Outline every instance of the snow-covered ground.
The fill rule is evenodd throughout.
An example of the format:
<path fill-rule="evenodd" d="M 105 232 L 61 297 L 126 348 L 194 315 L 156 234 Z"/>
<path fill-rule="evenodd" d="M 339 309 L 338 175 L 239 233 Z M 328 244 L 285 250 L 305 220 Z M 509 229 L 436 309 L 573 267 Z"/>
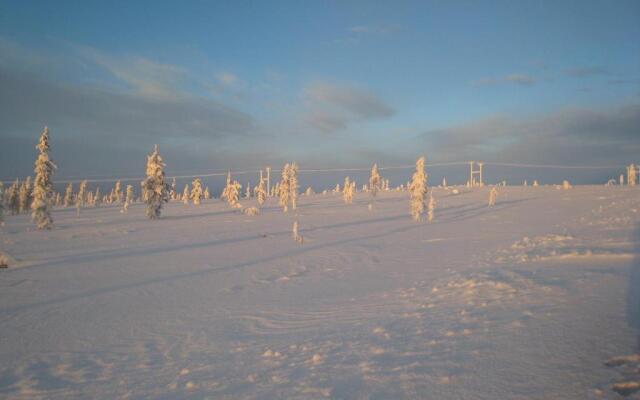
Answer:
<path fill-rule="evenodd" d="M 358 192 L 353 205 L 344 205 L 340 195 L 300 196 L 298 212 L 282 213 L 275 199 L 269 199 L 261 215 L 249 217 L 214 199 L 197 206 L 171 202 L 157 221 L 146 220 L 143 205 L 135 204 L 123 215 L 115 205 L 83 210 L 78 217 L 74 208 L 54 211 L 55 229 L 37 232 L 27 216 L 9 217 L 0 234 L 2 250 L 14 260 L 10 268 L 0 271 L 0 397 L 15 399 L 215 398 L 372 399 L 623 399 L 614 389 L 638 399 L 633 384 L 640 381 L 640 187 L 581 186 L 568 190 L 545 187 L 501 187 L 496 206 L 487 208 L 488 187 L 456 194 L 436 188 L 436 220 L 432 223 L 411 221 L 407 192 L 382 192 L 369 212 L 369 195 Z M 297 219 L 304 244 L 293 241 L 290 228 Z"/>

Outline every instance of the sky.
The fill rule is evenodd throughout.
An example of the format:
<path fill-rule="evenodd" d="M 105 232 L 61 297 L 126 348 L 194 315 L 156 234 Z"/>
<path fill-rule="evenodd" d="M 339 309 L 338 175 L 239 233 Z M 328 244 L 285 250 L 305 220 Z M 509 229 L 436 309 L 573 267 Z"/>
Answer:
<path fill-rule="evenodd" d="M 149 151 L 158 143 L 170 174 L 202 173 L 216 170 L 257 168 L 294 160 L 308 168 L 411 164 L 421 154 L 431 163 L 472 160 L 542 164 L 622 166 L 640 160 L 640 1 L 216 1 L 55 1 L 0 1 L 0 179 L 32 174 L 36 143 L 45 124 L 49 127 L 58 177 L 141 176 Z"/>

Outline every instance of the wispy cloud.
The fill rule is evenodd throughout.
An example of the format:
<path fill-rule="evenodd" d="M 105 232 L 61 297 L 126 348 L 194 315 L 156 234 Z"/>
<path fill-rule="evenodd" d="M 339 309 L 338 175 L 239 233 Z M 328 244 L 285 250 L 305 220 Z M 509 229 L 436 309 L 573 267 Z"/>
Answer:
<path fill-rule="evenodd" d="M 592 66 L 588 67 L 577 67 L 565 70 L 564 73 L 565 75 L 579 78 L 584 77 L 602 75 L 608 75 L 611 73 L 606 68 L 597 66 Z"/>
<path fill-rule="evenodd" d="M 219 83 L 226 86 L 229 86 L 239 82 L 239 78 L 234 74 L 230 72 L 221 72 L 217 74 L 216 73 L 216 78 Z"/>
<path fill-rule="evenodd" d="M 400 30 L 399 26 L 395 25 L 371 26 L 373 25 L 356 25 L 349 28 L 349 31 L 356 34 L 367 35 L 386 35 L 394 33 Z"/>
<path fill-rule="evenodd" d="M 486 86 L 504 84 L 516 84 L 522 86 L 531 86 L 538 82 L 537 78 L 527 74 L 518 73 L 514 73 L 501 77 L 488 77 L 479 79 L 472 82 L 473 86 Z"/>
<path fill-rule="evenodd" d="M 324 83 L 315 83 L 305 88 L 303 96 L 307 106 L 307 119 L 311 125 L 325 132 L 333 132 L 344 129 L 352 122 L 388 118 L 395 114 L 395 110 L 372 92 L 357 87 Z"/>

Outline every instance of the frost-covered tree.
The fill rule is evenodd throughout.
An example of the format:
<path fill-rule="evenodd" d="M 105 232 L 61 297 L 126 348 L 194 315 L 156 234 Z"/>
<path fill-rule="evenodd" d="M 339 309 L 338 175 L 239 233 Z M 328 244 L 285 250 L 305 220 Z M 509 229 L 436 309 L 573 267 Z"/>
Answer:
<path fill-rule="evenodd" d="M 193 182 L 192 183 L 191 198 L 194 205 L 200 205 L 201 201 L 204 196 L 204 192 L 202 186 L 202 182 L 200 178 L 195 178 Z"/>
<path fill-rule="evenodd" d="M 369 186 L 368 188 L 372 196 L 375 197 L 377 193 L 381 188 L 381 177 L 378 169 L 377 164 L 374 164 L 370 173 Z"/>
<path fill-rule="evenodd" d="M 11 210 L 12 215 L 17 215 L 20 211 L 19 190 L 20 184 L 17 178 L 12 185 L 9 190 L 8 199 L 8 205 Z"/>
<path fill-rule="evenodd" d="M 295 242 L 302 244 L 304 243 L 304 238 L 299 233 L 299 226 L 298 221 L 294 221 L 292 228 L 292 236 Z"/>
<path fill-rule="evenodd" d="M 336 194 L 341 192 L 341 188 L 339 183 L 337 183 L 333 191 Z"/>
<path fill-rule="evenodd" d="M 165 164 L 159 153 L 157 144 L 154 150 L 147 158 L 147 165 L 146 172 L 147 178 L 142 182 L 143 192 L 143 199 L 147 205 L 146 214 L 151 219 L 155 219 L 160 217 L 162 207 L 163 203 L 168 202 L 169 185 L 165 181 L 165 174 L 164 170 Z"/>
<path fill-rule="evenodd" d="M 97 186 L 95 192 L 89 205 L 93 207 L 97 207 L 106 202 L 104 197 L 101 195 L 100 188 L 101 187 Z"/>
<path fill-rule="evenodd" d="M 189 185 L 187 184 L 185 184 L 182 195 L 182 198 L 183 204 L 187 205 L 189 204 L 190 194 Z"/>
<path fill-rule="evenodd" d="M 533 183 L 533 187 L 538 187 L 539 185 L 539 184 L 537 180 L 534 180 Z"/>
<path fill-rule="evenodd" d="M 299 167 L 295 162 L 291 164 L 289 171 L 289 186 L 292 209 L 295 210 L 297 209 L 297 203 L 299 192 L 298 175 Z"/>
<path fill-rule="evenodd" d="M 62 204 L 62 198 L 61 193 L 57 192 L 55 195 L 55 205 L 56 207 L 60 207 Z"/>
<path fill-rule="evenodd" d="M 427 209 L 428 207 L 428 220 L 430 223 L 434 221 L 435 215 L 436 202 L 433 193 L 433 188 L 432 188 L 429 193 L 429 199 Z"/>
<path fill-rule="evenodd" d="M 447 184 L 446 177 L 443 177 L 442 183 L 442 187 L 446 188 L 448 187 Z"/>
<path fill-rule="evenodd" d="M 80 184 L 78 193 L 76 197 L 76 207 L 78 215 L 79 215 L 80 211 L 80 209 L 84 207 L 85 206 L 85 202 L 87 190 L 87 184 L 88 184 L 87 180 L 83 180 Z"/>
<path fill-rule="evenodd" d="M 620 174 L 619 179 L 619 183 L 620 185 L 624 185 L 625 180 L 624 179 L 624 175 L 622 174 Z"/>
<path fill-rule="evenodd" d="M 31 183 L 31 178 L 29 175 L 25 180 L 20 188 L 19 195 L 19 212 L 22 213 L 26 212 L 30 209 L 30 205 L 32 200 L 33 190 Z"/>
<path fill-rule="evenodd" d="M 568 180 L 564 180 L 562 185 L 563 189 L 567 190 L 572 188 L 572 186 Z"/>
<path fill-rule="evenodd" d="M 286 212 L 288 211 L 288 207 L 290 200 L 289 178 L 290 176 L 290 164 L 286 163 L 282 171 L 281 180 L 278 185 L 279 204 L 283 207 L 283 211 Z"/>
<path fill-rule="evenodd" d="M 73 184 L 69 183 L 65 191 L 64 201 L 64 205 L 65 207 L 69 207 L 73 205 Z"/>
<path fill-rule="evenodd" d="M 497 200 L 498 193 L 497 188 L 496 186 L 493 186 L 490 191 L 489 194 L 489 199 L 488 206 L 490 207 L 495 205 Z"/>
<path fill-rule="evenodd" d="M 133 186 L 131 185 L 127 185 L 126 192 L 125 201 L 123 205 L 123 209 L 121 209 L 125 212 L 128 212 L 129 205 L 133 203 L 135 199 L 135 195 Z"/>
<path fill-rule="evenodd" d="M 345 204 L 350 204 L 353 202 L 353 198 L 355 191 L 356 184 L 355 181 L 351 182 L 350 177 L 346 176 L 343 187 L 343 199 Z"/>
<path fill-rule="evenodd" d="M 638 167 L 632 163 L 632 164 L 627 167 L 627 185 L 631 186 L 635 186 L 637 184 L 638 180 Z"/>
<path fill-rule="evenodd" d="M 250 182 L 247 182 L 245 189 L 245 199 L 247 199 L 251 198 L 251 189 Z"/>
<path fill-rule="evenodd" d="M 205 187 L 204 194 L 203 193 L 204 199 L 208 199 L 207 200 L 211 198 L 211 195 L 208 187 L 209 186 Z"/>
<path fill-rule="evenodd" d="M 416 170 L 413 176 L 409 189 L 411 196 L 411 212 L 412 218 L 416 221 L 421 221 L 424 208 L 425 197 L 427 190 L 427 175 L 425 171 L 425 157 L 420 157 L 416 162 Z"/>
<path fill-rule="evenodd" d="M 221 198 L 227 201 L 229 205 L 235 208 L 239 207 L 239 200 L 242 187 L 237 180 L 232 181 L 230 171 L 229 171 L 227 175 L 226 185 L 221 195 Z"/>
<path fill-rule="evenodd" d="M 49 156 L 50 149 L 49 140 L 49 132 L 46 126 L 40 138 L 39 144 L 35 147 L 39 150 L 39 156 L 35 163 L 35 177 L 33 193 L 33 201 L 31 202 L 32 216 L 33 221 L 37 224 L 38 229 L 50 229 L 53 223 L 51 215 L 51 204 L 53 192 L 53 182 L 52 180 L 53 172 L 57 168 Z"/>
<path fill-rule="evenodd" d="M 124 195 L 123 189 L 122 188 L 122 184 L 120 180 L 118 180 L 115 185 L 115 186 L 111 195 L 111 203 L 121 203 L 125 200 Z"/>
<path fill-rule="evenodd" d="M 177 190 L 176 178 L 174 177 L 173 176 L 170 192 L 170 196 L 171 200 L 176 200 L 178 195 Z"/>
<path fill-rule="evenodd" d="M 266 178 L 261 178 L 256 190 L 256 195 L 258 203 L 261 206 L 265 203 L 267 196 Z"/>

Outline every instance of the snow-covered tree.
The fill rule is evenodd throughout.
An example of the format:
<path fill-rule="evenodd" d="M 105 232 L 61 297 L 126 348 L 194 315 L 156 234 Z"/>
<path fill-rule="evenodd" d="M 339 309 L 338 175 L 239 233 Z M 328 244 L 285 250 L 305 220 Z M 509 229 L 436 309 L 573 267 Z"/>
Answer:
<path fill-rule="evenodd" d="M 170 196 L 171 200 L 177 200 L 177 194 L 178 196 L 177 189 L 176 178 L 174 177 L 173 176 L 170 192 Z"/>
<path fill-rule="evenodd" d="M 353 198 L 356 186 L 356 185 L 355 181 L 351 182 L 350 177 L 346 176 L 343 187 L 343 199 L 345 203 L 346 204 L 350 204 L 353 202 Z"/>
<path fill-rule="evenodd" d="M 183 191 L 182 198 L 183 204 L 187 205 L 189 204 L 190 194 L 189 185 L 187 184 L 185 184 Z"/>
<path fill-rule="evenodd" d="M 11 210 L 12 215 L 18 214 L 20 210 L 19 191 L 20 184 L 17 178 L 12 185 L 9 190 L 8 199 L 8 205 Z"/>
<path fill-rule="evenodd" d="M 147 205 L 146 214 L 151 219 L 159 218 L 161 214 L 162 204 L 168 202 L 169 185 L 165 181 L 165 175 L 164 170 L 165 164 L 159 153 L 158 147 L 156 144 L 154 151 L 148 156 L 146 172 L 147 178 L 142 182 L 143 192 L 143 198 Z"/>
<path fill-rule="evenodd" d="M 64 201 L 64 205 L 65 207 L 69 207 L 74 204 L 73 203 L 73 184 L 69 183 L 65 191 Z"/>
<path fill-rule="evenodd" d="M 105 203 L 105 198 L 101 195 L 100 188 L 101 187 L 97 186 L 95 192 L 89 205 L 93 207 L 97 207 L 101 205 L 103 203 Z"/>
<path fill-rule="evenodd" d="M 295 162 L 291 164 L 289 171 L 289 186 L 292 209 L 295 210 L 297 209 L 297 203 L 299 191 L 298 177 L 298 173 L 299 169 L 298 165 Z"/>
<path fill-rule="evenodd" d="M 119 179 L 116 183 L 111 196 L 111 203 L 121 203 L 125 200 L 124 195 L 123 189 L 122 188 L 122 184 L 120 180 Z"/>
<path fill-rule="evenodd" d="M 341 192 L 341 188 L 339 183 L 337 183 L 333 191 L 336 195 L 337 194 Z"/>
<path fill-rule="evenodd" d="M 227 176 L 226 185 L 221 195 L 221 198 L 226 199 L 229 205 L 235 208 L 239 207 L 239 200 L 242 187 L 237 180 L 232 181 L 230 171 L 229 171 Z"/>
<path fill-rule="evenodd" d="M 536 180 L 534 180 L 533 185 L 534 187 L 538 187 L 539 185 L 538 181 Z"/>
<path fill-rule="evenodd" d="M 251 198 L 251 189 L 250 182 L 247 182 L 245 189 L 245 199 L 247 199 Z"/>
<path fill-rule="evenodd" d="M 369 182 L 369 186 L 368 188 L 372 196 L 375 197 L 377 193 L 381 188 L 381 177 L 378 169 L 377 164 L 374 164 L 371 171 Z"/>
<path fill-rule="evenodd" d="M 62 198 L 61 193 L 57 192 L 56 191 L 55 198 L 55 205 L 56 207 L 60 207 L 62 204 Z"/>
<path fill-rule="evenodd" d="M 310 196 L 314 194 L 313 188 L 310 186 L 308 186 L 305 192 L 305 196 Z"/>
<path fill-rule="evenodd" d="M 627 167 L 627 185 L 631 186 L 635 186 L 637 184 L 638 180 L 638 167 L 632 163 L 632 164 Z"/>
<path fill-rule="evenodd" d="M 490 207 L 495 205 L 497 200 L 498 193 L 497 188 L 496 186 L 493 186 L 490 191 L 489 194 L 489 199 L 488 206 Z"/>
<path fill-rule="evenodd" d="M 411 212 L 412 218 L 416 221 L 421 221 L 424 210 L 425 195 L 427 191 L 427 176 L 425 172 L 425 157 L 420 157 L 416 162 L 416 170 L 413 175 L 409 190 L 411 194 Z"/>
<path fill-rule="evenodd" d="M 435 215 L 435 211 L 436 203 L 435 199 L 433 195 L 433 188 L 432 188 L 429 193 L 428 210 L 428 220 L 430 223 L 434 221 Z"/>
<path fill-rule="evenodd" d="M 39 151 L 39 156 L 35 163 L 35 177 L 33 193 L 33 201 L 31 202 L 32 216 L 33 221 L 36 222 L 38 229 L 50 229 L 53 223 L 51 215 L 51 204 L 53 192 L 53 182 L 52 180 L 53 172 L 57 168 L 49 156 L 50 149 L 49 140 L 49 132 L 47 127 L 45 127 L 40 139 L 39 143 L 36 147 Z"/>
<path fill-rule="evenodd" d="M 19 212 L 22 213 L 27 212 L 30 208 L 31 203 L 32 199 L 33 191 L 31 183 L 31 178 L 29 175 L 25 180 L 20 188 L 19 195 Z"/>
<path fill-rule="evenodd" d="M 442 183 L 442 187 L 446 188 L 448 187 L 447 184 L 446 177 L 443 177 Z"/>
<path fill-rule="evenodd" d="M 200 205 L 201 201 L 204 196 L 204 192 L 202 186 L 202 182 L 200 178 L 195 178 L 193 182 L 192 183 L 191 198 L 194 205 Z"/>
<path fill-rule="evenodd" d="M 78 216 L 80 212 L 81 208 L 85 207 L 85 203 L 87 190 L 87 184 L 88 184 L 87 180 L 83 180 L 80 184 L 78 193 L 76 196 L 76 205 Z"/>
<path fill-rule="evenodd" d="M 210 200 L 211 196 L 208 186 L 206 188 L 205 186 L 204 195 L 203 194 L 204 198 L 204 199 L 208 200 L 209 198 Z"/>
<path fill-rule="evenodd" d="M 290 191 L 289 186 L 290 168 L 291 168 L 289 163 L 286 163 L 282 171 L 281 181 L 279 182 L 278 187 L 279 204 L 283 207 L 283 211 L 286 212 L 288 211 L 288 207 L 290 200 Z"/>
<path fill-rule="evenodd" d="M 624 185 L 625 180 L 624 179 L 624 175 L 622 174 L 620 174 L 619 179 L 619 183 L 620 185 Z"/>
<path fill-rule="evenodd" d="M 567 190 L 572 188 L 572 186 L 568 180 L 564 180 L 563 183 L 563 189 Z"/>
<path fill-rule="evenodd" d="M 265 203 L 267 196 L 266 178 L 261 178 L 259 184 L 256 190 L 256 195 L 258 203 L 261 206 Z"/>
<path fill-rule="evenodd" d="M 131 185 L 127 185 L 126 192 L 125 201 L 123 205 L 123 211 L 127 213 L 129 205 L 133 203 L 135 199 L 135 195 L 133 186 Z"/>

